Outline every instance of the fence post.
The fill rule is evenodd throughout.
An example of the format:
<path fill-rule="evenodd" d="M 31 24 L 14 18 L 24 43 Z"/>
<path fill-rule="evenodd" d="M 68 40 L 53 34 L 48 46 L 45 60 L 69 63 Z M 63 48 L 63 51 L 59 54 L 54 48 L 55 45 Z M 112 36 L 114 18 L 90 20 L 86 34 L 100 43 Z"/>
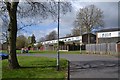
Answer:
<path fill-rule="evenodd" d="M 95 55 L 97 51 L 96 50 L 96 43 L 94 47 L 95 49 Z"/>
<path fill-rule="evenodd" d="M 116 44 L 116 53 L 118 56 L 118 44 Z"/>
<path fill-rule="evenodd" d="M 70 61 L 68 61 L 68 76 L 67 80 L 70 80 Z"/>

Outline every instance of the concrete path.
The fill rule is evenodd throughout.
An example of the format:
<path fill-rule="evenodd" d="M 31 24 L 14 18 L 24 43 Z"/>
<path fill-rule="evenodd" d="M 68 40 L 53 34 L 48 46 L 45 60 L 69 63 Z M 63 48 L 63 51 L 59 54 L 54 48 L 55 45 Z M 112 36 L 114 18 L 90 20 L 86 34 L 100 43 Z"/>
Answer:
<path fill-rule="evenodd" d="M 70 80 L 72 80 L 76 79 L 80 80 L 80 78 L 118 78 L 118 71 L 120 72 L 118 65 L 119 67 L 120 65 L 118 61 L 118 58 L 113 56 L 106 56 L 100 55 L 80 54 L 60 54 L 60 58 L 62 58 L 66 59 L 70 61 L 70 70 L 69 68 L 70 74 L 69 72 L 70 76 Z M 41 56 L 45 57 L 56 58 L 57 56 L 57 54 L 17 54 L 20 56 Z"/>

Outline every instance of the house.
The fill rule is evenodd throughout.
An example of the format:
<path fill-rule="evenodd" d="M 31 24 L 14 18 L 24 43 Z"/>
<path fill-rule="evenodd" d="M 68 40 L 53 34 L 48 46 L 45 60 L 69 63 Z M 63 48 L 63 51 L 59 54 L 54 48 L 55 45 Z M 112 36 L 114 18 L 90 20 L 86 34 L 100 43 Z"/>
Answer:
<path fill-rule="evenodd" d="M 75 36 L 67 37 L 63 37 L 59 39 L 60 42 L 63 42 L 63 44 L 59 44 L 59 50 L 72 51 L 76 50 L 80 50 L 80 48 L 83 50 L 85 50 L 85 46 L 88 42 L 88 34 L 84 34 L 81 36 Z M 58 40 L 50 40 L 51 41 L 47 41 L 41 42 L 44 48 L 42 49 L 47 50 L 57 50 L 57 46 Z M 91 33 L 89 33 L 90 37 L 90 44 L 96 43 L 96 35 Z M 81 42 L 81 46 L 80 44 Z"/>
<path fill-rule="evenodd" d="M 60 50 L 66 50 L 69 51 L 69 50 L 78 50 L 78 49 L 81 49 L 79 47 L 73 47 L 74 46 L 80 45 L 80 40 L 82 42 L 82 36 L 71 36 L 71 37 L 63 37 L 59 39 L 59 48 Z M 41 42 L 44 47 L 44 50 L 57 50 L 57 43 L 58 43 L 58 40 L 50 40 L 50 41 L 44 41 L 44 42 Z M 63 44 L 60 43 L 61 41 Z M 73 48 L 72 47 L 73 47 Z"/>
<path fill-rule="evenodd" d="M 97 32 L 96 44 L 97 43 L 116 43 L 120 41 L 120 28 L 113 28 L 109 29 L 103 29 Z"/>

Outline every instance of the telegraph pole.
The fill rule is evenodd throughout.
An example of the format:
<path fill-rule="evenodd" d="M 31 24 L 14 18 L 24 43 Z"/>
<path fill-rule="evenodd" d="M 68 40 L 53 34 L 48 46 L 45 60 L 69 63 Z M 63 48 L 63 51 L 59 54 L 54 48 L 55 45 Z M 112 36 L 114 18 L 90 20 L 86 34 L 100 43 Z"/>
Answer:
<path fill-rule="evenodd" d="M 60 20 L 59 22 L 60 14 L 60 1 L 58 0 L 58 37 L 57 50 L 57 71 L 61 70 L 60 69 L 60 60 L 59 47 L 59 30 Z"/>

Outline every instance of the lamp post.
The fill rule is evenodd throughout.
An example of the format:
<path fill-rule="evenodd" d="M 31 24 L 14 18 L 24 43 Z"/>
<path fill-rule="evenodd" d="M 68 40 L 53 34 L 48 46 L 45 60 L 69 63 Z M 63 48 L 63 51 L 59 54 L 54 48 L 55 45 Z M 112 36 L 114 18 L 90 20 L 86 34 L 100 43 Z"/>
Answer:
<path fill-rule="evenodd" d="M 59 47 L 59 24 L 60 12 L 60 1 L 58 1 L 58 36 L 57 40 L 58 38 L 57 49 L 57 71 L 61 70 L 60 69 L 60 60 Z"/>

